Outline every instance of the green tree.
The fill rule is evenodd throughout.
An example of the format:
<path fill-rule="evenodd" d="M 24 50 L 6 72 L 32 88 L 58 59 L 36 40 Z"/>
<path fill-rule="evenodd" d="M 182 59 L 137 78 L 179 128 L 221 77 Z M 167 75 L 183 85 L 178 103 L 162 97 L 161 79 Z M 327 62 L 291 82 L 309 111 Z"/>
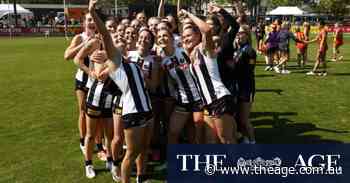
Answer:
<path fill-rule="evenodd" d="M 319 13 L 322 13 L 335 16 L 339 18 L 339 17 L 344 16 L 347 12 L 348 14 L 348 10 L 346 7 L 350 2 L 350 0 L 320 0 L 320 3 L 313 8 Z"/>
<path fill-rule="evenodd" d="M 269 0 L 269 3 L 271 8 L 275 8 L 279 6 L 299 6 L 305 1 L 303 0 Z"/>

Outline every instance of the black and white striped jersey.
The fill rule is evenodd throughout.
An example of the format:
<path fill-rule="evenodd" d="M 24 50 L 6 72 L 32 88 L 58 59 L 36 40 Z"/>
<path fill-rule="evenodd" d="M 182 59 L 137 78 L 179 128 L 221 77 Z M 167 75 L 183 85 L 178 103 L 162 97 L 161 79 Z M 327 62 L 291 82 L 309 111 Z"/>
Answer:
<path fill-rule="evenodd" d="M 150 98 L 148 93 L 145 87 L 144 77 L 142 71 L 137 63 L 129 62 L 125 62 L 123 61 L 120 65 L 118 69 L 111 73 L 110 74 L 111 79 L 115 82 L 122 92 L 123 93 L 121 98 L 122 100 L 122 104 L 123 108 L 122 115 L 125 115 L 135 113 L 148 112 L 152 110 L 151 105 Z"/>
<path fill-rule="evenodd" d="M 152 75 L 152 69 L 154 68 L 155 60 L 156 55 L 148 55 L 148 56 L 144 58 L 137 52 L 139 51 L 129 51 L 128 54 L 128 58 L 127 60 L 138 64 L 140 67 L 144 75 L 144 79 L 145 78 L 151 79 Z"/>
<path fill-rule="evenodd" d="M 89 90 L 87 95 L 86 102 L 88 106 L 97 108 L 102 109 L 112 109 L 112 105 L 113 99 L 115 95 L 119 95 L 122 93 L 121 92 L 116 84 L 109 78 L 106 78 L 108 79 L 104 81 L 94 80 Z"/>
<path fill-rule="evenodd" d="M 78 81 L 86 84 L 88 80 L 88 74 L 84 72 L 84 71 L 79 68 L 78 67 L 75 77 L 75 79 Z M 80 34 L 81 37 L 83 42 L 85 42 L 89 39 L 88 38 L 85 32 L 84 32 Z M 88 57 L 87 57 L 85 58 L 84 59 L 84 64 L 88 67 L 89 67 L 90 61 Z"/>
<path fill-rule="evenodd" d="M 177 48 L 176 47 L 175 52 L 172 56 L 164 57 L 162 63 L 162 67 L 166 70 L 168 74 L 172 79 L 176 81 L 176 95 L 177 101 L 184 104 L 187 103 L 193 103 L 196 101 L 200 100 L 200 96 L 198 90 L 196 86 L 195 81 L 190 72 L 190 65 L 191 61 L 182 48 Z"/>
<path fill-rule="evenodd" d="M 194 61 L 191 65 L 191 72 L 195 79 L 202 99 L 205 105 L 209 105 L 214 101 L 223 97 L 223 96 L 230 95 L 232 94 L 229 91 L 224 85 L 221 79 L 218 67 L 217 58 L 211 58 L 205 55 L 203 50 L 197 47 L 194 51 Z"/>

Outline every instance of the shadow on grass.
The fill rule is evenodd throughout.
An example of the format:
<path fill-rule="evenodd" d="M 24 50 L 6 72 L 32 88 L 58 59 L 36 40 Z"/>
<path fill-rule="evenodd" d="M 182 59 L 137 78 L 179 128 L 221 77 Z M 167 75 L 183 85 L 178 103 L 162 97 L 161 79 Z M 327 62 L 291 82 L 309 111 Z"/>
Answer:
<path fill-rule="evenodd" d="M 339 76 L 350 76 L 350 73 L 330 73 L 330 75 Z"/>
<path fill-rule="evenodd" d="M 109 173 L 110 171 L 108 169 L 104 168 L 94 168 L 96 175 L 100 174 Z"/>
<path fill-rule="evenodd" d="M 275 93 L 279 95 L 282 95 L 283 90 L 279 89 L 256 89 L 256 92 L 270 92 Z"/>
<path fill-rule="evenodd" d="M 254 76 L 257 78 L 262 78 L 271 77 L 275 77 L 275 75 L 271 74 L 258 74 Z"/>
<path fill-rule="evenodd" d="M 301 67 L 297 65 L 291 65 L 289 66 L 288 64 L 287 69 L 290 70 L 299 70 L 308 69 L 312 69 L 312 66 L 308 65 L 303 67 Z"/>
<path fill-rule="evenodd" d="M 151 175 L 151 179 L 155 180 L 162 181 L 166 180 L 167 174 L 167 169 L 165 165 L 165 164 L 158 162 L 154 165 L 153 166 L 149 166 L 149 169 L 154 171 L 149 175 Z"/>
<path fill-rule="evenodd" d="M 296 70 L 291 73 L 293 74 L 294 73 L 301 74 L 305 74 L 310 71 L 311 71 L 311 67 L 310 69 L 302 70 Z"/>
<path fill-rule="evenodd" d="M 316 127 L 313 123 L 301 122 L 296 123 L 287 118 L 289 116 L 295 116 L 298 114 L 295 112 L 254 112 L 251 114 L 252 122 L 253 126 L 255 126 L 256 135 L 259 143 L 272 144 L 311 144 L 334 143 L 344 143 L 341 141 L 327 139 L 323 139 L 321 136 L 315 135 L 302 135 L 306 132 L 317 131 L 341 134 L 349 133 L 349 131 L 334 130 Z M 273 128 L 258 128 L 264 125 L 271 125 Z M 262 119 L 256 119 L 262 117 L 266 117 Z"/>

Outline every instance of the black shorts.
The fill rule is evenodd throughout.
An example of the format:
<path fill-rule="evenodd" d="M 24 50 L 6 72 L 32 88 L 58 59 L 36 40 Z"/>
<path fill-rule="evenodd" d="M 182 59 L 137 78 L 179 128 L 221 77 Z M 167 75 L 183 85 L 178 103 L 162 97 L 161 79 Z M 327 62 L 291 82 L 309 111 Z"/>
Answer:
<path fill-rule="evenodd" d="M 127 114 L 123 116 L 122 115 L 122 120 L 124 125 L 124 129 L 126 129 L 136 127 L 143 127 L 147 126 L 148 121 L 153 117 L 151 110 L 150 112 L 136 113 Z"/>
<path fill-rule="evenodd" d="M 197 101 L 193 103 L 185 103 L 187 104 L 181 103 L 177 103 L 175 107 L 175 111 L 180 112 L 199 112 L 203 111 L 202 108 L 202 104 L 200 100 L 198 101 Z"/>
<path fill-rule="evenodd" d="M 248 90 L 243 90 L 239 92 L 238 101 L 241 102 L 249 102 L 249 103 L 253 102 L 255 97 L 255 92 L 256 94 L 255 90 L 251 89 L 246 89 Z"/>
<path fill-rule="evenodd" d="M 117 95 L 115 96 L 114 96 L 112 108 L 113 114 L 120 115 L 122 115 L 122 109 L 121 96 Z"/>
<path fill-rule="evenodd" d="M 267 55 L 271 55 L 276 53 L 276 51 L 277 53 L 279 49 L 277 48 L 279 47 L 271 47 L 273 48 L 268 48 L 267 51 Z"/>
<path fill-rule="evenodd" d="M 281 53 L 289 54 L 289 45 L 279 45 L 279 48 L 278 48 Z"/>
<path fill-rule="evenodd" d="M 75 80 L 75 90 L 80 90 L 86 92 L 88 92 L 88 88 L 86 87 L 87 81 L 83 81 Z"/>
<path fill-rule="evenodd" d="M 89 105 L 86 105 L 86 114 L 91 118 L 112 118 L 113 115 L 112 110 L 111 108 L 107 109 L 100 108 Z"/>
<path fill-rule="evenodd" d="M 219 99 L 206 106 L 204 106 L 205 111 L 204 114 L 213 117 L 220 117 L 225 114 L 234 115 L 236 110 L 236 106 L 237 102 L 236 102 L 234 97 L 230 95 L 227 95 Z"/>
<path fill-rule="evenodd" d="M 251 80 L 245 79 L 247 80 L 243 80 L 239 82 L 238 83 L 238 101 L 241 102 L 253 102 L 254 100 L 256 90 L 255 89 L 255 80 Z"/>
<path fill-rule="evenodd" d="M 225 81 L 227 82 L 223 84 L 226 86 L 226 87 L 230 92 L 233 97 L 237 97 L 238 95 L 239 90 L 238 85 L 237 76 L 234 77 L 236 78 L 229 80 L 231 81 Z"/>

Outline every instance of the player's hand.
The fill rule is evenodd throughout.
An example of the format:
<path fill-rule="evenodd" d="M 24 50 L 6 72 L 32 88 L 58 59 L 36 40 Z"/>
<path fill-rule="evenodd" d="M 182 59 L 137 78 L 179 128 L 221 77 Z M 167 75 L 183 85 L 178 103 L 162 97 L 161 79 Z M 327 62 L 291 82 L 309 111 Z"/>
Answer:
<path fill-rule="evenodd" d="M 90 60 L 97 63 L 102 64 L 107 60 L 107 55 L 106 51 L 102 50 L 97 50 L 99 51 L 95 51 L 90 57 Z"/>
<path fill-rule="evenodd" d="M 107 68 L 105 69 L 101 72 L 98 74 L 97 79 L 103 81 L 105 81 L 108 77 L 109 73 L 109 69 Z"/>
<path fill-rule="evenodd" d="M 219 6 L 212 3 L 209 3 L 208 6 L 208 12 L 211 13 L 218 13 L 222 8 Z"/>
<path fill-rule="evenodd" d="M 214 13 L 213 8 L 213 4 L 211 3 L 209 3 L 207 7 L 208 14 L 209 13 L 211 13 L 209 14 Z"/>
<path fill-rule="evenodd" d="M 178 12 L 178 17 L 180 17 L 180 19 L 183 18 L 187 17 L 188 13 L 186 10 L 182 9 Z"/>
<path fill-rule="evenodd" d="M 89 3 L 89 7 L 88 8 L 89 12 L 94 11 L 97 3 L 98 3 L 99 0 L 90 0 Z"/>
<path fill-rule="evenodd" d="M 94 70 L 90 70 L 89 75 L 91 78 L 95 78 L 96 80 L 97 76 L 97 75 L 95 71 Z"/>

